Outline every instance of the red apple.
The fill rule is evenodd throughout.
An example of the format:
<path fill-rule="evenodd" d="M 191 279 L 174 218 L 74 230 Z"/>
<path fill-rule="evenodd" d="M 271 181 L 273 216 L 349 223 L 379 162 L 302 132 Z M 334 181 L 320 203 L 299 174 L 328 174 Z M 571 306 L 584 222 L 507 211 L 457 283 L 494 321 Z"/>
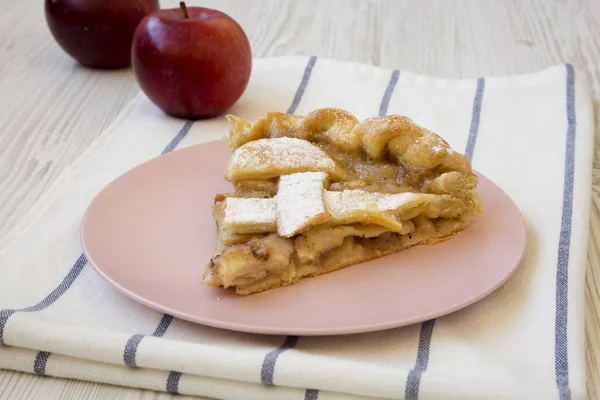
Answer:
<path fill-rule="evenodd" d="M 152 102 L 169 115 L 181 118 L 194 119 L 213 117 L 227 110 L 240 98 L 247 86 L 250 77 L 252 61 L 250 44 L 246 35 L 238 23 L 225 13 L 213 9 L 198 7 L 186 7 L 183 1 L 180 8 L 160 10 L 149 15 L 139 24 L 135 32 L 132 48 L 132 67 L 136 78 L 142 90 Z"/>
<path fill-rule="evenodd" d="M 149 13 L 159 9 L 159 0 L 45 0 L 45 14 L 47 23 L 52 34 L 64 51 L 84 66 L 99 68 L 120 68 L 129 66 L 131 62 L 131 45 L 135 29 L 141 20 Z"/>

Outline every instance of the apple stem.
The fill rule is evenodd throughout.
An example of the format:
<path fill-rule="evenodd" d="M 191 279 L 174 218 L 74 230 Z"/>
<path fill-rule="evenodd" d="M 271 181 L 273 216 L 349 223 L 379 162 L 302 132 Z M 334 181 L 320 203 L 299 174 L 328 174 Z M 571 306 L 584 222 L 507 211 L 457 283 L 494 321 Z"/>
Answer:
<path fill-rule="evenodd" d="M 184 1 L 181 1 L 180 3 L 180 7 L 182 10 L 183 14 L 186 19 L 189 19 L 189 15 L 188 12 L 187 7 Z"/>

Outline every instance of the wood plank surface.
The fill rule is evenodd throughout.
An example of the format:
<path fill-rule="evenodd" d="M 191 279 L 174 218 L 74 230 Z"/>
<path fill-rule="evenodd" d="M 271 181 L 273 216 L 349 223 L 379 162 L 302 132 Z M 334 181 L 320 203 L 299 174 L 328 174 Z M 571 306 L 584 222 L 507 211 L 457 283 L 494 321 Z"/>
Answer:
<path fill-rule="evenodd" d="M 278 0 L 212 0 L 188 1 L 188 6 L 202 5 L 219 9 L 229 14 L 239 22 L 249 36 L 255 57 L 283 55 L 313 55 L 398 68 L 444 77 L 466 77 L 527 73 L 559 63 L 569 62 L 589 72 L 597 98 L 600 87 L 600 1 L 591 0 L 484 0 L 480 1 L 400 0 Z M 139 90 L 130 70 L 96 71 L 77 66 L 52 40 L 44 20 L 42 0 L 0 0 L 0 235 L 4 235 L 21 219 L 49 185 L 111 122 Z M 165 399 L 173 397 L 167 394 L 86 382 L 40 377 L 8 371 L 0 371 L 0 399 Z M 586 318 L 588 393 L 590 399 L 600 399 L 600 159 L 597 152 L 594 162 L 592 208 L 586 284 Z M 174 7 L 179 2 L 172 0 L 161 0 L 162 8 Z"/>

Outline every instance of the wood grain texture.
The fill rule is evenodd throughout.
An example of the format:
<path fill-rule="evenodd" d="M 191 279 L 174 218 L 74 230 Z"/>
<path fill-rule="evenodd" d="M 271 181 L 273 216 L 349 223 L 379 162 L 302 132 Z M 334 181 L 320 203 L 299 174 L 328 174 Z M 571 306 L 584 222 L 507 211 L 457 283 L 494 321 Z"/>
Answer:
<path fill-rule="evenodd" d="M 99 399 L 140 400 L 198 400 L 207 398 L 176 395 L 146 390 L 132 389 L 124 387 L 58 378 L 49 378 L 9 371 L 0 373 L 0 399 L 9 399 L 13 400 L 26 399 L 60 400 L 65 399 Z"/>
<path fill-rule="evenodd" d="M 590 74 L 597 98 L 600 90 L 600 2 L 593 0 L 483 0 L 479 1 L 399 0 L 278 0 L 205 0 L 201 2 L 188 1 L 188 5 L 200 4 L 222 10 L 236 19 L 248 34 L 255 57 L 286 55 L 314 55 L 404 69 L 444 77 L 466 77 L 513 74 L 531 72 L 559 63 L 569 62 Z M 37 0 L 0 0 L 0 171 L 0 235 L 6 234 L 64 169 L 106 128 L 138 90 L 130 70 L 96 71 L 79 67 L 53 42 L 44 20 L 42 2 Z M 0 399 L 167 399 L 176 397 L 166 394 L 93 383 L 39 377 L 8 371 L 0 371 Z M 598 151 L 594 160 L 592 207 L 586 286 L 586 318 L 588 398 L 600 399 L 600 158 Z M 162 8 L 177 6 L 177 0 L 161 0 Z M 600 146 L 600 133 L 595 139 Z"/>

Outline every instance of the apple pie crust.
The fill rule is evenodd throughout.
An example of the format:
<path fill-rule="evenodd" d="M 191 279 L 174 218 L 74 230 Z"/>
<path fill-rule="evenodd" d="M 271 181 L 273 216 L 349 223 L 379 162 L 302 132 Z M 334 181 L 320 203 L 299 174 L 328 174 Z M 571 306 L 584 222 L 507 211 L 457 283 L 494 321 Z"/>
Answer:
<path fill-rule="evenodd" d="M 322 107 L 303 116 L 272 112 L 252 123 L 232 115 L 226 116 L 231 124 L 226 140 L 233 153 L 224 177 L 234 185 L 234 192 L 216 194 L 213 209 L 218 235 L 215 253 L 205 268 L 203 283 L 213 287 L 234 288 L 237 294 L 248 294 L 267 290 L 384 256 L 390 255 L 420 244 L 432 244 L 448 239 L 468 227 L 472 217 L 481 213 L 483 208 L 477 189 L 477 179 L 467 158 L 454 150 L 441 137 L 401 115 L 378 116 L 361 121 L 345 110 Z"/>

